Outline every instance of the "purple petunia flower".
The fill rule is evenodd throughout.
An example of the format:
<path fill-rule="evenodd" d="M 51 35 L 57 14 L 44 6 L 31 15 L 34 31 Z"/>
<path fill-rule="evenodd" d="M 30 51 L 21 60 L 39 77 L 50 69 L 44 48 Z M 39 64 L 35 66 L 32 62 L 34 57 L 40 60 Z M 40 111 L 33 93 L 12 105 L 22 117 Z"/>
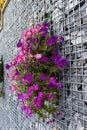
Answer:
<path fill-rule="evenodd" d="M 5 66 L 7 70 L 9 70 L 11 66 L 8 64 L 5 65 Z"/>
<path fill-rule="evenodd" d="M 55 55 L 53 54 L 57 54 L 57 51 L 56 50 L 52 50 L 51 53 L 51 54 Z"/>
<path fill-rule="evenodd" d="M 48 83 L 47 85 L 49 89 L 53 88 L 55 86 L 51 83 Z"/>
<path fill-rule="evenodd" d="M 23 78 L 24 80 L 28 82 L 29 85 L 32 81 L 32 74 L 30 72 L 29 74 L 25 74 Z"/>
<path fill-rule="evenodd" d="M 43 37 L 44 37 L 48 34 L 46 32 L 42 32 L 40 35 Z"/>
<path fill-rule="evenodd" d="M 57 36 L 52 36 L 46 40 L 46 44 L 51 46 L 53 43 L 57 42 Z"/>
<path fill-rule="evenodd" d="M 56 83 L 56 81 L 54 77 L 50 77 L 49 79 L 49 83 L 53 84 L 54 86 Z"/>
<path fill-rule="evenodd" d="M 40 76 L 40 80 L 42 80 L 42 81 L 46 79 L 46 74 L 41 74 Z"/>
<path fill-rule="evenodd" d="M 40 62 L 44 62 L 44 63 L 48 61 L 48 57 L 42 57 L 41 59 L 40 57 Z"/>
<path fill-rule="evenodd" d="M 64 68 L 62 67 L 68 63 L 68 62 L 66 58 L 64 58 L 58 61 L 57 62 L 59 68 Z"/>
<path fill-rule="evenodd" d="M 15 75 L 19 75 L 20 74 L 17 68 L 16 71 Z"/>
<path fill-rule="evenodd" d="M 29 67 L 29 63 L 27 61 L 25 64 L 26 69 L 30 68 Z"/>
<path fill-rule="evenodd" d="M 47 32 L 48 28 L 46 26 L 42 26 L 40 29 L 40 32 Z"/>
<path fill-rule="evenodd" d="M 44 26 L 48 28 L 49 27 L 49 23 L 45 22 L 44 21 L 43 26 Z"/>
<path fill-rule="evenodd" d="M 61 55 L 53 56 L 55 55 L 51 56 L 51 60 L 55 62 L 53 63 L 60 64 L 62 64 L 60 62 L 62 58 L 62 56 Z M 59 66 L 60 66 L 61 65 L 59 65 Z"/>
<path fill-rule="evenodd" d="M 33 43 L 37 41 L 39 39 L 37 38 L 32 38 L 32 40 L 31 40 Z"/>
<path fill-rule="evenodd" d="M 61 82 L 57 82 L 56 85 L 59 89 L 60 88 L 62 87 L 62 83 Z"/>
<path fill-rule="evenodd" d="M 64 42 L 64 37 L 60 36 L 59 39 L 60 37 L 60 41 L 61 43 Z"/>
<path fill-rule="evenodd" d="M 40 88 L 39 87 L 37 83 L 36 83 L 32 85 L 33 90 L 36 91 Z"/>
<path fill-rule="evenodd" d="M 20 39 L 19 40 L 16 45 L 17 47 L 18 48 L 22 46 L 22 43 Z"/>
<path fill-rule="evenodd" d="M 49 99 L 53 98 L 53 97 L 52 93 L 49 93 L 45 96 Z"/>

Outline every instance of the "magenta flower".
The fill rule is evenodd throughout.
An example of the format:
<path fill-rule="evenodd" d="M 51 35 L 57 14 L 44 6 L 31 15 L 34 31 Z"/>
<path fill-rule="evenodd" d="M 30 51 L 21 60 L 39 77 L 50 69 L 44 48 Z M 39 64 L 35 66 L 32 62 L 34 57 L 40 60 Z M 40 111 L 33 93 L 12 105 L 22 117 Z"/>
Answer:
<path fill-rule="evenodd" d="M 27 92 L 23 94 L 24 99 L 28 99 L 30 97 L 30 93 L 28 92 Z"/>
<path fill-rule="evenodd" d="M 28 106 L 24 105 L 22 107 L 21 105 L 21 110 L 24 111 L 25 111 L 27 107 Z"/>
<path fill-rule="evenodd" d="M 41 74 L 40 76 L 40 80 L 42 80 L 42 81 L 46 79 L 46 74 Z"/>
<path fill-rule="evenodd" d="M 23 80 L 27 82 L 26 83 L 30 84 L 32 81 L 32 74 L 30 72 L 29 74 L 25 74 L 23 78 L 21 79 L 25 79 Z"/>
<path fill-rule="evenodd" d="M 54 77 L 50 77 L 49 79 L 49 83 L 53 84 L 54 86 L 56 83 L 56 81 Z"/>
<path fill-rule="evenodd" d="M 41 101 L 42 100 L 38 97 L 34 97 L 32 100 L 32 102 L 31 102 L 34 107 L 36 108 L 40 108 L 42 104 Z"/>
<path fill-rule="evenodd" d="M 5 66 L 7 70 L 9 70 L 11 66 L 8 64 L 5 65 Z"/>
<path fill-rule="evenodd" d="M 40 88 L 39 87 L 37 83 L 36 83 L 32 85 L 33 90 L 36 91 Z"/>
<path fill-rule="evenodd" d="M 33 91 L 32 87 L 28 87 L 28 93 L 31 93 L 32 89 Z"/>
<path fill-rule="evenodd" d="M 43 94 L 42 90 L 41 92 L 38 92 L 38 97 L 41 98 L 42 98 Z"/>
<path fill-rule="evenodd" d="M 18 93 L 17 95 L 18 99 L 19 100 L 23 98 L 23 94 L 22 93 Z"/>
<path fill-rule="evenodd" d="M 25 112 L 26 110 L 26 114 L 29 118 L 32 114 L 32 112 L 30 107 L 28 107 L 30 106 L 26 107 Z"/>
<path fill-rule="evenodd" d="M 62 87 L 62 83 L 61 82 L 57 82 L 56 85 L 59 89 L 60 88 Z"/>
<path fill-rule="evenodd" d="M 53 97 L 52 93 L 49 93 L 45 96 L 49 99 L 53 98 Z"/>

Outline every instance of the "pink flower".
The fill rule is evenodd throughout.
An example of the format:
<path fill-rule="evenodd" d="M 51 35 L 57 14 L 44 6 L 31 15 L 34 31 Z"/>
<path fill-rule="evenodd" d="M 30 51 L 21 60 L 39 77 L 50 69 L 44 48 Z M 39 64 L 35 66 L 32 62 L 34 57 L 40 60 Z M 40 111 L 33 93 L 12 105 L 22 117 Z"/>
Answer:
<path fill-rule="evenodd" d="M 29 28 L 26 32 L 27 36 L 31 36 L 32 34 L 32 33 Z"/>
<path fill-rule="evenodd" d="M 41 25 L 40 24 L 36 24 L 35 28 L 38 29 L 40 29 Z"/>
<path fill-rule="evenodd" d="M 13 66 L 15 65 L 15 61 L 13 61 L 10 63 L 12 67 Z"/>
<path fill-rule="evenodd" d="M 16 86 L 12 85 L 11 85 L 9 89 L 12 91 L 15 91 L 16 90 Z"/>
<path fill-rule="evenodd" d="M 25 84 L 26 84 L 26 80 L 23 78 L 21 78 L 21 81 Z"/>
<path fill-rule="evenodd" d="M 26 40 L 27 36 L 26 34 L 26 30 L 22 32 L 21 35 L 22 39 L 25 40 Z"/>
<path fill-rule="evenodd" d="M 30 31 L 32 35 L 35 34 L 35 29 L 33 28 L 31 28 Z"/>
<path fill-rule="evenodd" d="M 21 57 L 22 61 L 24 61 L 25 63 L 26 59 L 24 56 L 23 56 Z"/>
<path fill-rule="evenodd" d="M 33 58 L 33 55 L 29 53 L 28 58 L 31 59 Z"/>
<path fill-rule="evenodd" d="M 12 78 L 12 80 L 16 80 L 18 77 L 18 75 L 14 75 Z"/>
<path fill-rule="evenodd" d="M 42 56 L 42 54 L 37 54 L 34 56 L 36 59 L 40 59 Z"/>
<path fill-rule="evenodd" d="M 18 55 L 17 55 L 14 60 L 16 63 L 16 64 L 21 62 L 21 57 Z"/>

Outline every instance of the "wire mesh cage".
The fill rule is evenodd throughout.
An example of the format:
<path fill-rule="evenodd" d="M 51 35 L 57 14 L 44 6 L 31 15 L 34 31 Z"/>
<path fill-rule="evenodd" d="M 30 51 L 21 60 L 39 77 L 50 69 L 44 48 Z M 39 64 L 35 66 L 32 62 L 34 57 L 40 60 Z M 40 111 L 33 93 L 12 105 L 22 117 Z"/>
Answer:
<path fill-rule="evenodd" d="M 20 111 L 20 105 L 16 98 L 15 94 L 16 93 L 12 94 L 9 92 L 7 86 L 5 91 L 6 93 L 6 102 L 4 105 L 5 112 L 6 116 L 5 120 L 7 125 L 6 126 L 6 130 L 10 130 L 8 129 L 15 130 L 87 130 L 87 0 L 33 0 L 29 0 L 19 1 L 11 0 L 8 6 L 4 16 L 6 19 L 6 21 L 4 21 L 4 27 L 5 25 L 9 26 L 5 29 L 4 35 L 5 37 L 4 44 L 6 43 L 6 39 L 8 39 L 8 44 L 5 44 L 6 48 L 10 48 L 11 52 L 7 51 L 3 52 L 8 56 L 3 58 L 7 62 L 8 57 L 9 55 L 11 60 L 15 54 L 17 50 L 14 49 L 15 45 L 15 43 L 17 40 L 19 36 L 19 32 L 24 29 L 33 25 L 38 22 L 43 22 L 44 20 L 44 13 L 47 12 L 50 14 L 49 21 L 51 26 L 50 28 L 53 34 L 57 35 L 63 35 L 65 39 L 65 43 L 62 46 L 56 45 L 58 49 L 58 53 L 63 55 L 63 56 L 67 57 L 68 61 L 68 65 L 62 70 L 63 73 L 59 72 L 59 77 L 58 75 L 59 80 L 63 83 L 63 88 L 60 90 L 58 92 L 57 106 L 60 111 L 61 109 L 61 114 L 58 116 L 52 116 L 53 122 L 52 124 L 46 124 L 35 115 L 34 114 L 32 118 L 26 118 L 25 114 Z M 7 12 L 11 13 L 11 16 L 8 20 L 7 13 Z M 6 87 L 9 83 L 5 78 L 5 85 Z M 13 9 L 9 11 L 9 9 L 12 5 Z M 17 13 L 14 11 L 17 10 Z"/>

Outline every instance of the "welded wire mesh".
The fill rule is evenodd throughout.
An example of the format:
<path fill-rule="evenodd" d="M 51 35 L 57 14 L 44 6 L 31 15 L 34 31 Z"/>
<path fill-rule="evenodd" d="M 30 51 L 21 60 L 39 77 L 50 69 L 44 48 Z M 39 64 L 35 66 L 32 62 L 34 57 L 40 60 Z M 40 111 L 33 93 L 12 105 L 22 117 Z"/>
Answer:
<path fill-rule="evenodd" d="M 5 100 L 3 107 L 5 119 L 5 123 L 6 125 L 5 129 L 2 128 L 1 130 L 49 130 L 53 129 L 52 130 L 56 128 L 58 130 L 87 130 L 87 0 L 33 0 L 24 0 L 19 1 L 11 0 L 8 6 L 4 15 L 4 24 L 5 28 L 2 33 L 2 37 L 0 35 L 0 40 L 4 36 L 4 40 L 0 41 L 5 45 L 5 49 L 3 53 L 4 57 L 4 61 L 7 63 L 8 62 L 13 58 L 17 51 L 15 48 L 15 44 L 17 40 L 19 37 L 19 32 L 33 25 L 38 22 L 43 22 L 44 20 L 44 13 L 47 12 L 51 15 L 50 16 L 49 21 L 51 26 L 50 28 L 53 34 L 58 35 L 63 35 L 65 39 L 65 43 L 62 45 L 56 45 L 58 49 L 58 53 L 63 55 L 63 56 L 67 57 L 68 61 L 68 65 L 62 71 L 59 71 L 59 75 L 58 76 L 59 80 L 63 83 L 63 87 L 62 89 L 58 91 L 58 95 L 57 104 L 58 108 L 61 112 L 62 113 L 58 116 L 54 116 L 53 114 L 52 120 L 53 118 L 53 123 L 48 125 L 46 125 L 44 121 L 40 120 L 35 114 L 32 118 L 26 118 L 25 114 L 21 112 L 20 107 L 20 105 L 16 98 L 15 93 L 14 94 L 10 94 L 10 93 L 7 86 L 9 86 L 9 80 L 8 82 L 6 77 L 5 80 L 5 88 L 6 96 Z M 11 18 L 7 17 L 10 12 Z M 8 42 L 7 44 L 7 40 L 8 38 Z M 10 51 L 7 50 L 10 49 Z M 11 8 L 12 5 L 12 10 Z"/>

